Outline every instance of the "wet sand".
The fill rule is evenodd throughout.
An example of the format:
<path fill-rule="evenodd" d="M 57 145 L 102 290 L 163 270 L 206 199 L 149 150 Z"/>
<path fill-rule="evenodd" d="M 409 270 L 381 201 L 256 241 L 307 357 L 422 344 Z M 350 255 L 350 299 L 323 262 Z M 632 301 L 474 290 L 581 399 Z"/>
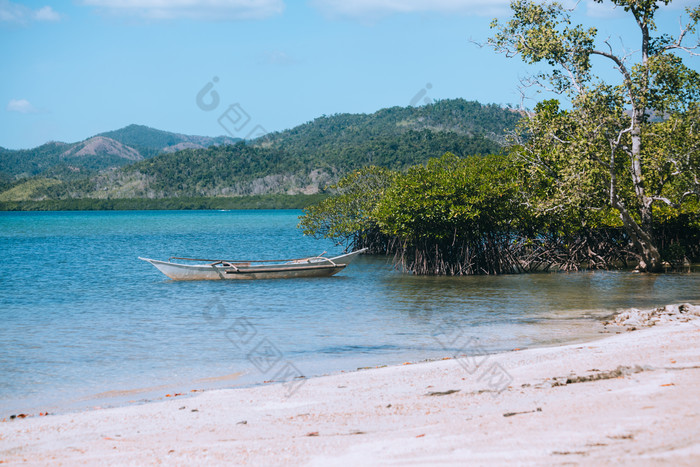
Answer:
<path fill-rule="evenodd" d="M 0 461 L 10 464 L 175 464 L 299 464 L 306 465 L 393 464 L 429 465 L 558 464 L 648 464 L 697 465 L 700 461 L 700 321 L 700 307 L 675 307 L 657 311 L 622 314 L 608 327 L 612 336 L 587 343 L 516 351 L 367 370 L 281 384 L 215 391 L 136 406 L 9 420 L 0 423 Z"/>

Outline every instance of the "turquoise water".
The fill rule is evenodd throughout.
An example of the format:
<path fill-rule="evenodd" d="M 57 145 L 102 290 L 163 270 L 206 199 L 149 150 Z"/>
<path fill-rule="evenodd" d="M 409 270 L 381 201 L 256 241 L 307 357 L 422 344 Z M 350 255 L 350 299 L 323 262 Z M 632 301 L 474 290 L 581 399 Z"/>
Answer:
<path fill-rule="evenodd" d="M 296 227 L 298 211 L 96 212 L 0 213 L 0 251 L 3 257 L 0 278 L 0 418 L 19 412 L 58 411 L 160 398 L 170 392 L 261 383 L 273 379 L 284 364 L 307 376 L 371 366 L 452 355 L 460 350 L 435 339 L 436 332 L 445 322 L 461 326 L 489 352 L 588 339 L 599 335 L 601 319 L 622 308 L 655 306 L 685 301 L 700 302 L 700 274 L 639 275 L 626 272 L 597 272 L 449 278 L 417 277 L 396 273 L 386 258 L 363 256 L 335 277 L 291 280 L 172 282 L 137 256 L 165 259 L 171 256 L 246 259 L 276 259 L 343 251 L 331 242 L 303 237 Z M 238 378 L 211 379 L 241 372 Z M 255 359 L 267 351 L 267 360 Z"/>

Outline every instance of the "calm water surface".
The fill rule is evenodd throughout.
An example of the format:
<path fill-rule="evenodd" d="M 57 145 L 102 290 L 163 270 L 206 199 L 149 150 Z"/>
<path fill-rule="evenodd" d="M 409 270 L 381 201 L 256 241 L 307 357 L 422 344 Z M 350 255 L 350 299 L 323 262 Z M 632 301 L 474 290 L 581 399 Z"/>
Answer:
<path fill-rule="evenodd" d="M 394 272 L 386 258 L 362 257 L 335 277 L 296 280 L 172 282 L 137 256 L 165 259 L 171 256 L 244 259 L 277 259 L 343 251 L 331 242 L 304 238 L 296 227 L 298 211 L 98 212 L 0 213 L 0 251 L 2 258 L 0 281 L 0 418 L 19 412 L 58 411 L 163 397 L 167 392 L 262 383 L 273 378 L 281 363 L 290 363 L 306 376 L 370 366 L 453 355 L 459 348 L 443 348 L 433 336 L 444 322 L 458 323 L 489 352 L 567 342 L 599 336 L 600 321 L 618 309 L 655 306 L 685 301 L 700 302 L 700 274 L 639 275 L 626 272 L 595 272 L 452 278 L 415 277 Z M 256 342 L 262 342 L 278 361 L 270 369 L 248 358 Z M 256 337 L 245 346 L 233 331 L 243 323 Z M 240 372 L 240 378 L 211 380 Z M 150 391 L 119 393 L 144 387 Z"/>

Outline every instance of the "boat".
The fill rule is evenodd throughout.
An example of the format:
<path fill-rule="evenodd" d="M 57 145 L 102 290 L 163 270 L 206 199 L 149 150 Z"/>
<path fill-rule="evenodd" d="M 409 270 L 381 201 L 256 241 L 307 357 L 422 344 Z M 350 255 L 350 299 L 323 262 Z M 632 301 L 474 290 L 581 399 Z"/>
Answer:
<path fill-rule="evenodd" d="M 320 255 L 298 259 L 245 261 L 172 257 L 165 261 L 139 257 L 140 260 L 147 261 L 172 280 L 239 280 L 314 277 L 328 277 L 340 272 L 358 256 L 368 249 L 364 248 L 353 252 L 329 258 L 323 256 L 325 252 Z M 199 264 L 192 264 L 180 262 L 173 261 L 184 261 Z"/>

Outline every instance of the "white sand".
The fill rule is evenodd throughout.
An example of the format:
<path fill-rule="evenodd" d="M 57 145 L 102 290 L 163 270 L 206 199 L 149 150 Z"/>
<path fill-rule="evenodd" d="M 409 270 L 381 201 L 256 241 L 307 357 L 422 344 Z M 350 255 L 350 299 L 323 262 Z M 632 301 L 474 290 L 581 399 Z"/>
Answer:
<path fill-rule="evenodd" d="M 700 465 L 700 320 L 686 312 L 678 319 L 657 319 L 654 327 L 630 332 L 618 327 L 621 333 L 591 343 L 510 352 L 474 360 L 462 359 L 398 366 L 316 378 L 308 380 L 289 398 L 283 385 L 206 392 L 198 396 L 141 405 L 63 415 L 17 419 L 0 423 L 0 461 L 11 464 L 55 465 L 96 464 L 142 465 L 146 464 L 191 465 L 214 464 L 409 465 L 561 464 Z M 568 378 L 593 375 L 618 377 L 566 384 Z M 428 395 L 452 390 L 459 391 L 443 395 Z"/>

